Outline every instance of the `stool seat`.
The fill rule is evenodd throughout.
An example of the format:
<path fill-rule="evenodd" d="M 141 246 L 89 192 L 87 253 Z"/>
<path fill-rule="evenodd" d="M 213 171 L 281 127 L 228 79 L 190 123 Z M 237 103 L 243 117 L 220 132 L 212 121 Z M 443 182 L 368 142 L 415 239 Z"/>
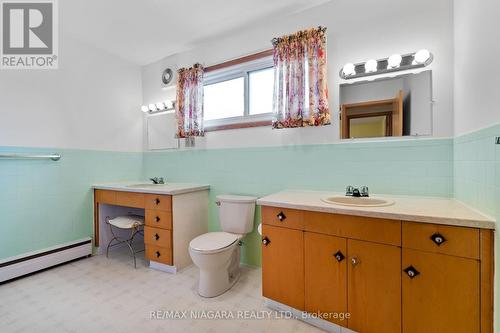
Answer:
<path fill-rule="evenodd" d="M 140 226 L 144 225 L 144 217 L 136 215 L 130 215 L 126 216 L 119 216 L 108 220 L 108 223 L 118 228 L 123 229 L 129 229 L 136 228 Z"/>

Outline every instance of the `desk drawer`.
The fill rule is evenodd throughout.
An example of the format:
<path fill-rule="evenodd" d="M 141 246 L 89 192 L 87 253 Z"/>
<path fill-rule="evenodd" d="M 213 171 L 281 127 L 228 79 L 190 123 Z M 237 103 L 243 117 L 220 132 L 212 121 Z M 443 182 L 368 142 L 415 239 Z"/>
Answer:
<path fill-rule="evenodd" d="M 282 208 L 275 207 L 263 206 L 262 209 L 262 223 L 264 224 L 277 226 L 294 229 L 303 230 L 304 226 L 303 217 L 303 211 L 299 210 Z"/>
<path fill-rule="evenodd" d="M 171 230 L 172 228 L 172 213 L 169 211 L 161 211 L 146 209 L 145 212 L 145 222 L 146 226 Z"/>
<path fill-rule="evenodd" d="M 148 244 L 146 244 L 145 249 L 145 258 L 152 261 L 169 265 L 172 265 L 172 253 L 171 249 L 152 245 Z"/>
<path fill-rule="evenodd" d="M 139 208 L 143 208 L 144 206 L 144 194 L 140 193 L 128 192 L 116 192 L 116 199 L 115 204 L 119 206 L 130 207 Z"/>
<path fill-rule="evenodd" d="M 172 248 L 171 243 L 171 231 L 166 229 L 155 228 L 146 226 L 144 228 L 144 242 L 147 244 L 170 249 Z"/>
<path fill-rule="evenodd" d="M 423 223 L 407 222 L 403 222 L 402 235 L 402 243 L 403 247 L 407 248 L 457 256 L 466 258 L 479 259 L 479 229 L 473 228 L 462 227 Z"/>
<path fill-rule="evenodd" d="M 377 218 L 354 216 L 337 214 L 306 211 L 304 217 L 305 230 L 307 231 L 354 239 L 368 241 L 390 245 L 401 246 L 401 221 Z"/>
<path fill-rule="evenodd" d="M 116 191 L 104 190 L 95 190 L 94 193 L 94 198 L 97 203 L 102 204 L 107 204 L 112 205 L 116 203 Z"/>
<path fill-rule="evenodd" d="M 172 199 L 170 195 L 147 194 L 146 194 L 145 195 L 145 203 L 144 207 L 147 209 L 166 211 L 172 211 Z"/>

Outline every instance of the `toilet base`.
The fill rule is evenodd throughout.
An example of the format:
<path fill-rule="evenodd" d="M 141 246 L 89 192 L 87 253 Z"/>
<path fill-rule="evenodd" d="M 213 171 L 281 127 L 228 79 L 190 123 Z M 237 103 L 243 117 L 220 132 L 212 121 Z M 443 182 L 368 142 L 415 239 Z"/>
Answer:
<path fill-rule="evenodd" d="M 239 268 L 236 275 L 228 279 L 227 278 L 227 272 L 220 272 L 223 274 L 214 274 L 213 272 L 209 273 L 204 273 L 200 271 L 200 277 L 198 289 L 198 295 L 205 298 L 211 298 L 219 296 L 223 294 L 233 287 L 236 282 L 238 281 L 241 274 Z M 224 283 L 215 283 L 212 281 L 224 281 L 228 281 Z"/>

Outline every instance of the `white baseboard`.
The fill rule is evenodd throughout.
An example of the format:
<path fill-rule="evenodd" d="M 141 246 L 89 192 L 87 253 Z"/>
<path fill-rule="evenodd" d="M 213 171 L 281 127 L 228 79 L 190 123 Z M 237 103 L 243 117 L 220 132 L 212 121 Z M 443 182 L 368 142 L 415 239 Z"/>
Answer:
<path fill-rule="evenodd" d="M 283 304 L 270 299 L 264 297 L 266 306 L 274 310 L 279 311 L 286 312 L 290 312 L 294 318 L 295 318 L 311 325 L 319 328 L 327 332 L 334 333 L 357 333 L 349 329 L 325 320 L 308 316 L 305 319 L 303 315 L 304 312 Z"/>
<path fill-rule="evenodd" d="M 63 244 L 53 247 L 37 251 L 27 253 L 17 256 L 8 258 L 0 261 L 0 283 L 9 280 L 38 271 L 66 262 L 76 259 L 92 255 L 92 242 L 91 238 L 87 238 Z"/>
<path fill-rule="evenodd" d="M 152 261 L 150 261 L 150 265 L 149 266 L 150 268 L 165 272 L 175 274 L 177 273 L 177 267 L 175 266 L 168 265 Z"/>

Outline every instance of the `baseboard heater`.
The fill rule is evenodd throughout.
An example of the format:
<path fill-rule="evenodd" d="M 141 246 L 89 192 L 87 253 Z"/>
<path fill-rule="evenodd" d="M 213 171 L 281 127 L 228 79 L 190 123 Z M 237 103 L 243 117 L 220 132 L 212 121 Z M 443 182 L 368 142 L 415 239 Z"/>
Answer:
<path fill-rule="evenodd" d="M 89 256 L 92 254 L 92 243 L 91 238 L 86 238 L 75 241 L 58 245 L 53 247 L 37 251 L 27 253 L 17 256 L 8 258 L 0 261 L 0 283 L 57 265 L 77 259 Z"/>

